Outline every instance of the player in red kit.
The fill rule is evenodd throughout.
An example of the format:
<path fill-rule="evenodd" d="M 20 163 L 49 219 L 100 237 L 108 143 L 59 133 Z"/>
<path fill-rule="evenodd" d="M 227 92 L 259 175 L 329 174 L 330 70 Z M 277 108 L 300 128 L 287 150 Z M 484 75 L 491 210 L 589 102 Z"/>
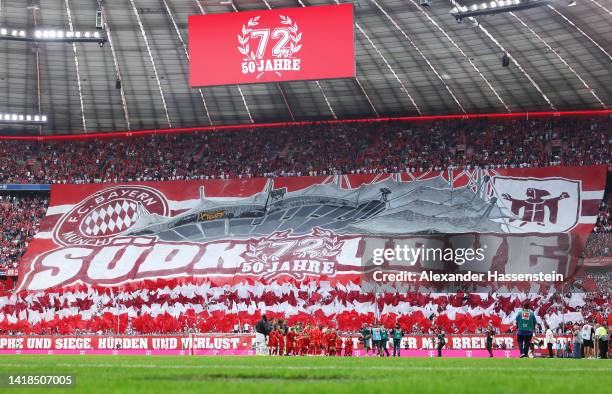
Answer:
<path fill-rule="evenodd" d="M 341 356 L 342 354 L 343 341 L 341 336 L 341 332 L 338 331 L 337 333 L 336 342 L 336 354 L 334 355 Z"/>
<path fill-rule="evenodd" d="M 310 326 L 306 326 L 302 331 L 298 337 L 300 355 L 305 355 L 308 353 L 310 342 Z"/>
<path fill-rule="evenodd" d="M 320 328 L 318 327 L 314 327 L 311 332 L 310 337 L 310 344 L 309 353 L 313 355 L 319 355 L 321 352 L 322 332 Z"/>
<path fill-rule="evenodd" d="M 295 328 L 290 328 L 286 336 L 286 355 L 295 355 L 296 339 L 297 336 Z"/>
<path fill-rule="evenodd" d="M 353 349 L 354 345 L 353 341 L 351 337 L 347 337 L 344 341 L 344 356 L 347 357 L 352 357 L 353 355 Z"/>
<path fill-rule="evenodd" d="M 268 337 L 268 341 L 269 355 L 273 355 L 277 354 L 278 350 L 278 332 L 276 328 L 275 329 L 271 331 Z"/>
<path fill-rule="evenodd" d="M 284 330 L 282 326 L 278 325 L 277 328 L 278 347 L 278 351 L 277 354 L 282 357 L 285 353 L 285 335 Z"/>
<path fill-rule="evenodd" d="M 326 351 L 327 355 L 332 356 L 334 356 L 336 352 L 336 345 L 337 335 L 334 329 L 330 329 L 325 335 L 325 343 Z"/>

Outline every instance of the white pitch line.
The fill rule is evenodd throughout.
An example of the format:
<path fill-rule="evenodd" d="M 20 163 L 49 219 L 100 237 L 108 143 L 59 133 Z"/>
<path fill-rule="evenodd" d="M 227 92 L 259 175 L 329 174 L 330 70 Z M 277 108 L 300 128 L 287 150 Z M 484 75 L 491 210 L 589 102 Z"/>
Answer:
<path fill-rule="evenodd" d="M 353 370 L 360 365 L 355 364 L 347 365 L 304 366 L 296 365 L 261 365 L 261 363 L 252 365 L 244 364 L 210 364 L 188 365 L 142 364 L 82 363 L 68 363 L 62 362 L 53 364 L 54 367 L 69 368 L 88 368 L 153 369 L 248 369 L 260 370 L 262 369 L 275 370 Z M 442 365 L 420 366 L 393 366 L 367 365 L 367 370 L 396 371 L 437 371 L 441 370 L 458 371 L 475 371 L 475 366 L 446 366 Z M 518 367 L 514 364 L 502 367 L 477 367 L 477 371 L 500 371 L 514 374 L 518 371 L 533 371 L 542 372 L 542 365 L 527 367 Z M 575 367 L 569 368 L 555 368 L 554 373 L 571 372 L 580 372 L 584 371 L 593 372 L 603 372 L 608 373 L 612 371 L 612 363 L 610 368 Z M 40 366 L 45 364 L 23 363 L 0 363 L 0 367 L 23 368 L 28 368 Z M 251 356 L 263 360 L 272 360 L 269 358 Z M 308 357 L 312 359 L 326 360 L 324 358 L 312 357 Z M 192 356 L 195 357 L 208 357 L 206 356 Z M 518 359 L 507 359 L 510 360 L 520 360 Z M 355 360 L 362 359 L 356 357 Z M 328 359 L 331 361 L 335 359 Z"/>

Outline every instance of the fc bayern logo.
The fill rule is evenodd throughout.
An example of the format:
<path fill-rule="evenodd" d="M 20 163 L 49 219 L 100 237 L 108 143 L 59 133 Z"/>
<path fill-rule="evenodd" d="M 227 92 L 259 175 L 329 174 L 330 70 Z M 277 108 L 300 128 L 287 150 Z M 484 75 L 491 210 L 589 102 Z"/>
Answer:
<path fill-rule="evenodd" d="M 142 186 L 117 186 L 98 191 L 81 202 L 61 218 L 53 233 L 55 241 L 63 245 L 84 245 L 101 246 L 109 244 L 113 239 L 129 230 L 136 222 L 141 213 L 153 213 L 166 216 L 169 212 L 168 204 L 163 194 L 153 188 Z"/>

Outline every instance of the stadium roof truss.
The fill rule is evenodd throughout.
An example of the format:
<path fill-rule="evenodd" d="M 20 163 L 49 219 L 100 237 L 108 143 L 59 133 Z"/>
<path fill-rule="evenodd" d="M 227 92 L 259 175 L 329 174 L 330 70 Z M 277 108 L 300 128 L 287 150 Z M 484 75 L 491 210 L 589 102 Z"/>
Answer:
<path fill-rule="evenodd" d="M 607 109 L 612 102 L 612 0 L 579 0 L 575 6 L 568 7 L 569 0 L 551 1 L 542 7 L 457 21 L 449 12 L 454 7 L 469 6 L 474 3 L 455 0 L 434 0 L 430 6 L 420 6 L 418 0 L 355 0 L 356 79 L 304 81 L 194 89 L 189 87 L 189 67 L 187 55 L 187 17 L 194 14 L 235 12 L 271 8 L 313 6 L 335 3 L 331 0 L 105 0 L 103 10 L 107 27 L 108 42 L 102 47 L 94 43 L 41 43 L 0 40 L 0 113 L 46 113 L 49 120 L 42 130 L 49 134 L 275 122 L 418 115 L 595 109 Z M 32 30 L 38 28 L 93 30 L 98 0 L 0 0 L 0 27 Z M 39 126 L 0 126 L 2 132 L 27 132 Z M 509 67 L 502 67 L 502 55 L 508 53 Z"/>

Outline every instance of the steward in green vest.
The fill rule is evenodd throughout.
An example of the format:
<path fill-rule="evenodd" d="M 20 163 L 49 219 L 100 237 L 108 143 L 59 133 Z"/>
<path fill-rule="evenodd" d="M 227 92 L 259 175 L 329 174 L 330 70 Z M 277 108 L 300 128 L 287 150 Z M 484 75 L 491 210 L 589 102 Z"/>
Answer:
<path fill-rule="evenodd" d="M 393 356 L 396 357 L 400 357 L 401 341 L 404 335 L 404 332 L 399 323 L 397 323 L 392 331 L 393 345 Z"/>
<path fill-rule="evenodd" d="M 383 350 L 386 355 L 389 358 L 390 354 L 388 350 L 388 345 L 389 335 L 388 331 L 385 326 L 381 324 L 380 326 L 381 334 L 381 339 L 379 343 L 380 345 L 380 355 L 384 357 Z"/>
<path fill-rule="evenodd" d="M 518 346 L 521 354 L 519 358 L 524 358 L 528 357 L 528 353 L 536 323 L 536 319 L 534 313 L 530 310 L 530 306 L 528 302 L 525 302 L 521 311 L 517 314 L 515 322 L 518 330 L 517 337 Z"/>

